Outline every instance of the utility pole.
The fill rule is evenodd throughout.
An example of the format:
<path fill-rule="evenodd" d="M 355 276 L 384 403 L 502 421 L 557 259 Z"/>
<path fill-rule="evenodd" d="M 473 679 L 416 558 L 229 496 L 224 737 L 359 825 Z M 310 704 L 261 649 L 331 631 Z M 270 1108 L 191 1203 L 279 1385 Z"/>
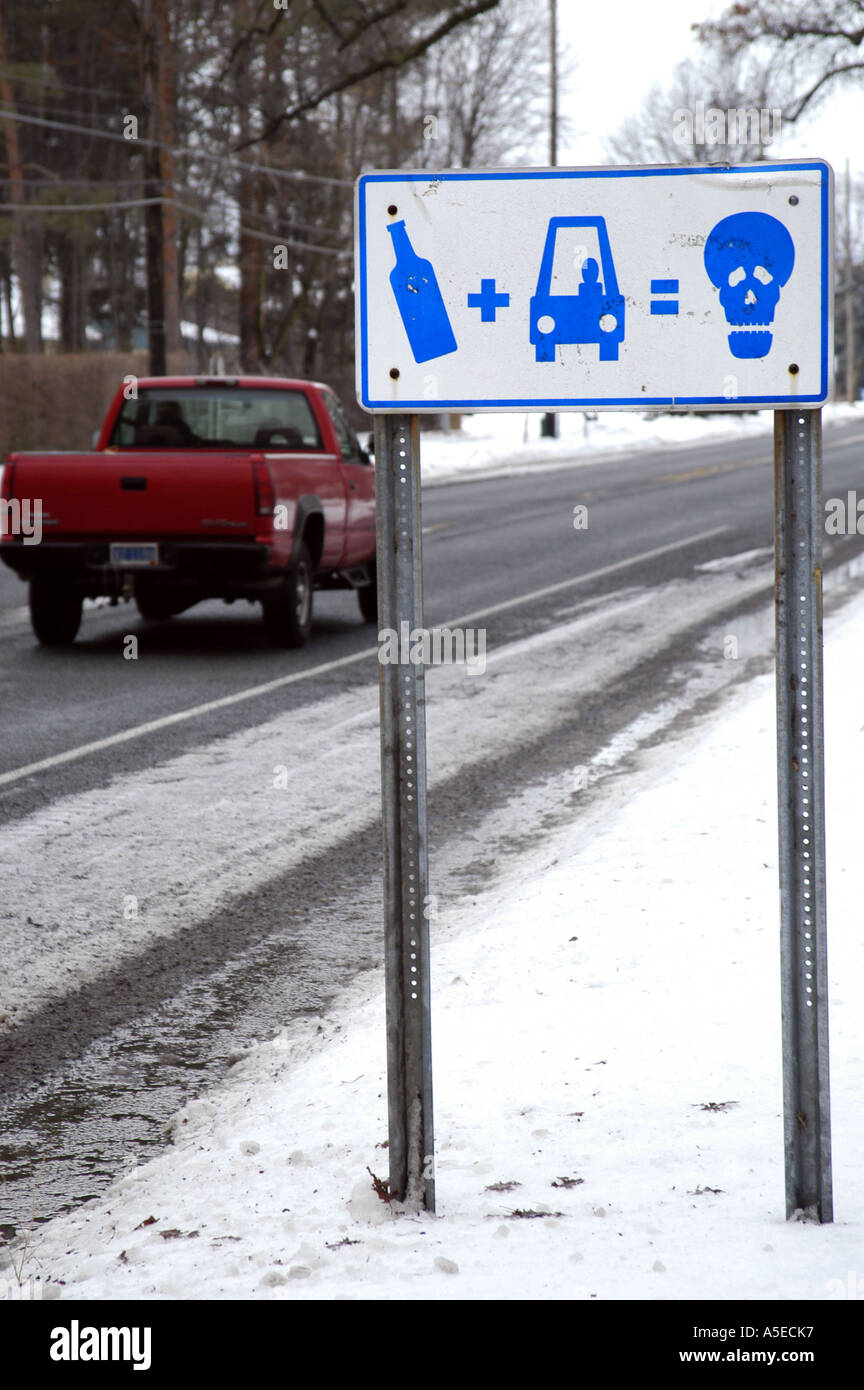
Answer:
<path fill-rule="evenodd" d="M 557 167 L 558 86 L 557 21 L 557 0 L 549 0 L 550 85 L 549 146 L 549 166 Z M 558 434 L 556 414 L 547 412 L 541 419 L 541 436 L 555 438 Z"/>
<path fill-rule="evenodd" d="M 177 215 L 173 197 L 175 178 L 174 144 L 175 140 L 175 71 L 169 0 L 156 0 L 155 25 L 158 41 L 157 70 L 157 121 L 160 143 L 159 158 L 162 204 L 164 307 L 166 352 L 176 351 L 182 346 L 180 328 L 180 298 Z"/>
<path fill-rule="evenodd" d="M 550 17 L 549 21 L 550 37 L 550 117 L 549 140 L 549 162 L 552 167 L 557 166 L 558 83 L 557 24 L 557 0 L 549 0 L 550 6 Z"/>
<path fill-rule="evenodd" d="M 854 305 L 854 290 L 851 221 L 852 186 L 849 160 L 847 157 L 845 169 L 845 230 L 844 240 L 845 262 L 845 325 L 846 363 L 846 398 L 849 403 L 855 403 L 857 380 Z"/>
<path fill-rule="evenodd" d="M 145 170 L 145 197 L 150 200 L 145 209 L 145 224 L 149 373 L 154 376 L 166 376 L 165 281 L 165 246 L 162 202 L 163 190 L 159 142 L 159 127 L 157 97 L 159 81 L 159 68 L 156 26 L 154 12 L 154 0 L 142 0 L 140 13 L 145 116 L 144 166 Z"/>

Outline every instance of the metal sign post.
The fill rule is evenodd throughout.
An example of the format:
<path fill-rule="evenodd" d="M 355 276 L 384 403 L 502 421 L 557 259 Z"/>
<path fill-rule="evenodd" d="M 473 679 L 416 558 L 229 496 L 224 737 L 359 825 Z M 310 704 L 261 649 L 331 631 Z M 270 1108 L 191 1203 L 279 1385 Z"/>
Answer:
<path fill-rule="evenodd" d="M 386 1005 L 389 1136 L 389 1190 L 392 1195 L 417 1209 L 435 1210 L 431 1056 L 425 734 L 425 670 L 421 659 L 379 666 L 383 811 Z M 400 639 L 423 627 L 419 423 L 417 415 L 375 415 L 375 433 L 379 628 L 398 635 L 400 650 L 410 645 Z"/>
<path fill-rule="evenodd" d="M 787 1219 L 800 1211 L 823 1223 L 833 1220 L 829 1098 L 822 668 L 822 551 L 821 410 L 775 411 L 775 531 L 777 704 L 785 1182 Z"/>
<path fill-rule="evenodd" d="M 398 640 L 399 660 L 380 669 L 386 912 L 387 1024 L 391 1193 L 418 1206 L 434 1208 L 423 663 L 402 654 L 406 637 L 422 626 L 418 414 L 460 411 L 729 410 L 768 408 L 775 412 L 778 719 L 786 1213 L 832 1220 L 829 1122 L 822 703 L 820 406 L 830 399 L 833 352 L 833 171 L 823 159 L 732 165 L 368 172 L 355 183 L 355 277 L 357 400 L 376 419 L 379 618 Z"/>

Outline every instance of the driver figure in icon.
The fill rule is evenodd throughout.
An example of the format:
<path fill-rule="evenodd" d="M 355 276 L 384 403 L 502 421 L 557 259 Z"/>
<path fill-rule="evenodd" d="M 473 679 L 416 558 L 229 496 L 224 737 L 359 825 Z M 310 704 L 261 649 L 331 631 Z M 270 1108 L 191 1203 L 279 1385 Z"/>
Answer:
<path fill-rule="evenodd" d="M 599 264 L 592 256 L 585 260 L 582 269 L 582 282 L 577 292 L 583 315 L 587 316 L 590 323 L 592 317 L 599 319 L 599 307 L 602 297 L 602 287 L 599 282 Z"/>

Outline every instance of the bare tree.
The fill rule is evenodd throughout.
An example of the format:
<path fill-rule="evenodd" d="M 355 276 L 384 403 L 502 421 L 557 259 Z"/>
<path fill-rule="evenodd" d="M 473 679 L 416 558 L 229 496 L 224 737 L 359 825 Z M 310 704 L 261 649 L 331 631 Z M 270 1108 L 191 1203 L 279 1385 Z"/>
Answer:
<path fill-rule="evenodd" d="M 712 56 L 697 64 L 683 62 L 676 68 L 671 87 L 666 91 L 655 85 L 646 97 L 639 116 L 630 117 L 606 143 L 612 157 L 626 163 L 734 163 L 769 157 L 771 141 L 778 136 L 782 109 L 769 103 L 770 75 L 753 62 L 751 55 L 742 54 L 719 60 Z"/>
<path fill-rule="evenodd" d="M 791 123 L 814 110 L 827 95 L 845 87 L 860 90 L 864 81 L 864 0 L 787 0 L 780 6 L 772 0 L 738 1 L 713 20 L 693 26 L 701 42 L 721 60 L 759 53 L 762 63 L 772 71 L 775 97 L 783 106 L 783 121 Z M 857 398 L 862 365 L 856 343 L 861 343 L 862 268 L 860 250 L 854 243 L 854 187 L 847 173 L 841 200 L 842 215 L 838 220 L 839 245 L 838 264 L 842 267 L 837 297 L 843 296 L 836 317 L 838 355 L 849 401 Z"/>
<path fill-rule="evenodd" d="M 538 27 L 527 0 L 234 0 L 87 0 L 54 0 L 41 7 L 0 0 L 2 103 L 11 116 L 0 118 L 1 151 L 9 167 L 7 216 L 0 218 L 0 286 L 11 337 L 23 306 L 30 348 L 42 319 L 42 300 L 57 313 L 63 347 L 76 352 L 95 339 L 128 347 L 144 322 L 170 330 L 179 317 L 175 289 L 179 282 L 183 316 L 197 322 L 199 361 L 207 326 L 241 334 L 231 367 L 348 374 L 353 350 L 351 271 L 352 181 L 365 165 L 441 159 L 423 139 L 425 113 L 441 110 L 451 163 L 510 157 L 532 137 L 535 96 L 542 100 L 543 74 L 521 71 Z M 506 24 L 489 26 L 475 39 L 473 26 L 491 21 L 499 7 L 523 18 L 515 39 Z M 448 44 L 448 64 L 419 71 L 419 63 L 431 64 L 438 44 Z M 28 257 L 18 233 L 26 216 Z M 148 34 L 147 63 L 141 63 L 143 31 Z"/>
<path fill-rule="evenodd" d="M 13 118 L 3 122 L 9 178 L 10 196 L 14 206 L 12 239 L 13 247 L 13 261 L 21 289 L 21 298 L 24 321 L 25 344 L 27 352 L 39 352 L 42 346 L 41 323 L 41 300 L 38 249 L 39 233 L 27 216 L 24 174 L 18 127 Z M 4 5 L 0 0 L 0 94 L 4 107 L 13 117 L 16 113 L 14 91 L 8 75 L 8 62 Z"/>
<path fill-rule="evenodd" d="M 309 31 L 322 26 L 329 36 L 328 45 L 318 47 L 317 60 L 298 73 L 298 94 L 286 108 L 263 122 L 259 133 L 243 140 L 238 148 L 270 140 L 280 126 L 316 109 L 326 100 L 384 71 L 405 69 L 463 24 L 497 7 L 501 0 L 406 0 L 383 0 L 372 8 L 362 0 L 311 0 L 303 7 L 291 5 L 291 0 L 280 0 L 274 19 L 251 25 L 234 46 L 226 64 L 226 73 L 256 39 L 269 40 L 284 15 L 290 15 L 293 25 L 303 24 Z M 274 0 L 258 0 L 257 13 L 272 12 Z"/>
<path fill-rule="evenodd" d="M 844 382 L 846 400 L 854 403 L 860 396 L 863 364 L 861 346 L 864 342 L 864 180 L 853 178 L 848 160 L 844 176 L 838 178 L 837 195 L 836 227 L 837 301 L 835 317 L 835 348 L 837 356 L 837 380 Z"/>
<path fill-rule="evenodd" d="M 783 118 L 793 123 L 829 87 L 833 89 L 843 82 L 860 84 L 864 75 L 864 3 L 860 0 L 785 0 L 781 5 L 775 0 L 740 0 L 727 8 L 719 18 L 693 26 L 700 40 L 725 57 L 758 48 L 789 95 L 783 105 Z"/>
<path fill-rule="evenodd" d="M 503 162 L 528 162 L 538 154 L 538 144 L 547 124 L 548 62 L 548 38 L 545 17 L 535 0 L 502 0 L 498 8 L 442 42 L 409 74 L 406 103 L 414 103 L 414 121 L 419 139 L 409 158 L 422 166 L 467 167 Z"/>

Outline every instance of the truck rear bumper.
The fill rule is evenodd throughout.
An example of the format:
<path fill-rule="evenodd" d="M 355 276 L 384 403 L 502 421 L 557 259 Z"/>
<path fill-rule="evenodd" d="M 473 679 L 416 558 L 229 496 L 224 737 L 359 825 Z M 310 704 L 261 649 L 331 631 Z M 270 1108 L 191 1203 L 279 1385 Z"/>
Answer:
<path fill-rule="evenodd" d="M 97 540 L 71 541 L 44 541 L 36 546 L 16 541 L 0 543 L 0 558 L 23 578 L 55 578 L 76 587 L 87 596 L 110 595 L 119 592 L 132 576 L 137 581 L 144 579 L 148 586 L 170 588 L 176 585 L 200 588 L 202 593 L 215 594 L 265 590 L 281 580 L 281 571 L 268 569 L 271 553 L 267 545 L 254 542 L 186 541 L 159 541 L 159 564 L 126 569 L 110 564 L 110 542 Z"/>

